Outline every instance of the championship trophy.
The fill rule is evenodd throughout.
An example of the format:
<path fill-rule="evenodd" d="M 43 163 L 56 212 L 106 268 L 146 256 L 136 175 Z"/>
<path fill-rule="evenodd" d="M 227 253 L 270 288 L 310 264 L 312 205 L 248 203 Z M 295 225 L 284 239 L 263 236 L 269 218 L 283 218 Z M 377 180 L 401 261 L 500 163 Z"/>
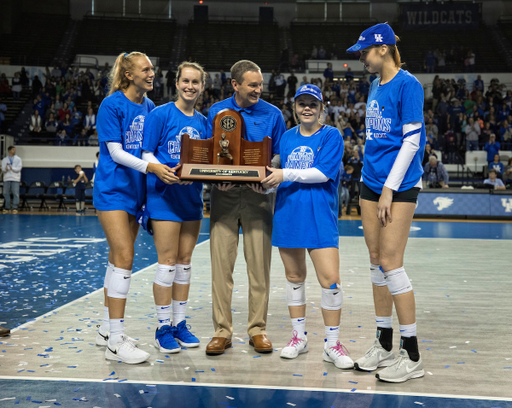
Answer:
<path fill-rule="evenodd" d="M 221 111 L 215 116 L 212 127 L 213 135 L 208 139 L 191 139 L 188 134 L 183 134 L 181 140 L 180 165 L 177 173 L 180 180 L 204 182 L 229 182 L 244 183 L 261 182 L 268 174 L 266 167 L 271 165 L 271 154 L 272 140 L 267 135 L 262 142 L 251 142 L 245 139 L 245 126 L 242 114 L 229 108 Z"/>

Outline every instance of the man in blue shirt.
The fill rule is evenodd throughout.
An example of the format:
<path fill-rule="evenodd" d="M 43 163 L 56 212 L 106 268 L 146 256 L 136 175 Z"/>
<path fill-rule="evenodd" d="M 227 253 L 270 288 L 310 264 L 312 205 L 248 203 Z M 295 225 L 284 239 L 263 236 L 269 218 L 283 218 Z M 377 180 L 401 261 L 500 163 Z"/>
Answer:
<path fill-rule="evenodd" d="M 266 323 L 269 297 L 272 225 L 273 210 L 275 199 L 275 194 L 266 194 L 259 184 L 244 186 L 229 184 L 218 184 L 212 188 L 211 199 L 210 232 L 210 241 L 212 272 L 212 315 L 215 333 L 212 339 L 206 348 L 206 355 L 222 355 L 225 349 L 230 348 L 233 331 L 231 309 L 231 302 L 233 287 L 233 272 L 237 254 L 240 226 L 243 233 L 244 251 L 249 279 L 249 300 L 248 333 L 250 337 L 249 343 L 258 352 L 272 352 L 272 344 L 266 335 Z M 263 79 L 260 68 L 254 62 L 242 60 L 234 64 L 231 70 L 231 82 L 235 92 L 232 97 L 213 105 L 209 111 L 207 123 L 207 135 L 212 136 L 212 125 L 216 114 L 225 109 L 234 109 L 243 116 L 245 124 L 245 138 L 250 141 L 262 141 L 265 136 L 271 137 L 273 154 L 278 154 L 279 140 L 286 128 L 281 112 L 278 108 L 260 99 L 263 88 Z"/>
<path fill-rule="evenodd" d="M 332 63 L 327 63 L 327 67 L 324 71 L 323 75 L 325 79 L 332 83 L 334 75 L 332 67 Z"/>

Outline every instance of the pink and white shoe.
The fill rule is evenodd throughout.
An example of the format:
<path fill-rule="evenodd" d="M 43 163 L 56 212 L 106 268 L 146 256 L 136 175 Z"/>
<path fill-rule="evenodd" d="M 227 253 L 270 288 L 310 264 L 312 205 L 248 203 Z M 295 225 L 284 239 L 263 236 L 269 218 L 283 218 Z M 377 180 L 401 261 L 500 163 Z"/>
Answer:
<path fill-rule="evenodd" d="M 333 363 L 337 368 L 344 369 L 351 369 L 354 367 L 354 363 L 352 359 L 348 355 L 349 353 L 346 347 L 341 343 L 338 340 L 335 345 L 330 345 L 326 342 L 323 353 L 323 360 L 327 362 Z"/>
<path fill-rule="evenodd" d="M 303 337 L 299 337 L 297 330 L 292 331 L 293 336 L 286 346 L 282 350 L 280 356 L 281 358 L 292 359 L 297 358 L 299 354 L 305 353 L 308 351 L 307 346 L 307 338 L 305 333 Z"/>

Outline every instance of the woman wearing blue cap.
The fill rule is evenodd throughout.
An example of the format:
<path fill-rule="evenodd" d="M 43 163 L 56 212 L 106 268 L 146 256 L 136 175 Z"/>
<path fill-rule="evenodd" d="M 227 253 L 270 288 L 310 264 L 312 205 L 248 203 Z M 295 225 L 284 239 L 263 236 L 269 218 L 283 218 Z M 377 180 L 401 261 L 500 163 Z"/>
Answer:
<path fill-rule="evenodd" d="M 370 257 L 370 267 L 377 326 L 377 339 L 364 356 L 355 362 L 355 369 L 372 371 L 380 367 L 387 367 L 375 375 L 378 379 L 390 382 L 400 382 L 424 376 L 423 364 L 418 349 L 416 333 L 415 300 L 412 286 L 403 265 L 405 249 L 421 183 L 423 171 L 421 166 L 426 138 L 423 111 L 424 94 L 422 85 L 413 75 L 401 69 L 400 55 L 396 46 L 398 38 L 388 24 L 377 24 L 364 31 L 355 45 L 346 51 L 359 54 L 359 59 L 370 73 L 378 73 L 380 77 L 371 82 L 366 111 L 366 134 L 365 153 L 361 180 L 360 199 L 363 230 Z M 392 351 L 392 311 L 394 303 L 398 317 L 401 336 L 400 348 L 397 359 Z"/>
<path fill-rule="evenodd" d="M 291 341 L 281 350 L 281 358 L 296 358 L 299 354 L 307 352 L 307 339 L 305 330 L 306 316 L 306 302 L 305 283 L 307 271 L 305 254 L 307 249 L 313 262 L 322 291 L 321 304 L 326 336 L 323 355 L 324 360 L 335 364 L 337 368 L 352 369 L 354 364 L 345 346 L 338 340 L 343 298 L 339 272 L 339 234 L 337 225 L 338 201 L 337 189 L 339 184 L 344 145 L 341 133 L 334 127 L 324 125 L 319 121 L 324 109 L 322 92 L 316 85 L 304 85 L 295 93 L 294 112 L 296 120 L 301 124 L 286 132 L 282 137 L 279 148 L 283 169 L 268 168 L 272 174 L 262 181 L 265 187 L 272 188 L 279 187 L 277 192 L 272 237 L 272 245 L 278 247 L 285 269 L 287 281 L 287 300 L 293 328 Z"/>

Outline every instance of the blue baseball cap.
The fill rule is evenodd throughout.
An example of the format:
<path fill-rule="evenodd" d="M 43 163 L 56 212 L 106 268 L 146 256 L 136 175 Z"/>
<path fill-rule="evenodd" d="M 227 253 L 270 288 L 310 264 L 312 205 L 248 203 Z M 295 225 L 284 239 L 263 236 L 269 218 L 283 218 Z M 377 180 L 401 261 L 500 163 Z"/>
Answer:
<path fill-rule="evenodd" d="M 395 34 L 392 28 L 386 23 L 380 23 L 382 24 L 377 24 L 365 30 L 360 36 L 356 44 L 346 50 L 348 54 L 349 53 L 357 53 L 366 48 L 373 45 L 396 45 L 396 41 Z"/>
<path fill-rule="evenodd" d="M 323 103 L 323 96 L 321 91 L 320 88 L 315 85 L 310 84 L 306 84 L 306 85 L 301 86 L 297 91 L 294 98 L 295 99 L 301 95 L 307 94 L 312 96 L 316 98 L 318 100 Z"/>

